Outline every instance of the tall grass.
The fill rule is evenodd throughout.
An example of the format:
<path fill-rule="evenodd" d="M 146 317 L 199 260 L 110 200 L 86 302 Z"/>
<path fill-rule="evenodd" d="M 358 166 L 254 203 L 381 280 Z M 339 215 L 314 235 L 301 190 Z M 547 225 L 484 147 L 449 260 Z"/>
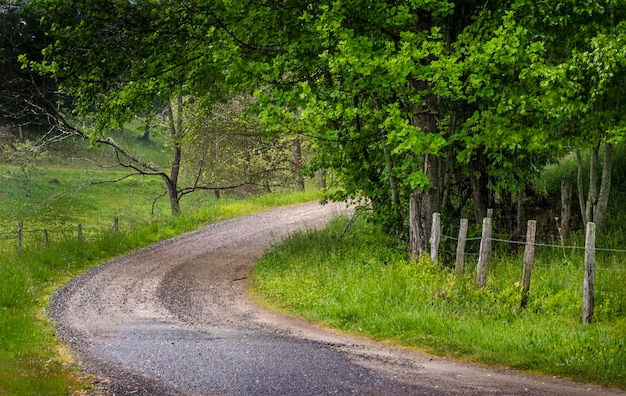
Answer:
<path fill-rule="evenodd" d="M 360 222 L 342 240 L 338 238 L 346 224 L 338 221 L 325 231 L 313 231 L 290 238 L 285 244 L 274 249 L 254 268 L 252 286 L 260 300 L 294 314 L 351 332 L 443 355 L 452 356 L 471 361 L 488 363 L 626 388 L 626 308 L 622 296 L 620 302 L 601 297 L 595 323 L 586 326 L 581 323 L 581 298 L 582 270 L 579 257 L 564 258 L 562 251 L 546 251 L 538 253 L 534 272 L 529 307 L 521 310 L 521 256 L 507 255 L 490 261 L 488 286 L 480 290 L 475 286 L 474 273 L 470 265 L 466 274 L 456 277 L 452 271 L 424 260 L 414 263 L 407 261 L 404 247 L 384 236 L 374 226 Z M 626 277 L 623 272 L 616 272 L 620 277 L 617 281 L 613 275 L 599 281 L 606 293 L 622 293 Z M 622 260 L 603 260 L 603 269 L 623 271 Z"/>

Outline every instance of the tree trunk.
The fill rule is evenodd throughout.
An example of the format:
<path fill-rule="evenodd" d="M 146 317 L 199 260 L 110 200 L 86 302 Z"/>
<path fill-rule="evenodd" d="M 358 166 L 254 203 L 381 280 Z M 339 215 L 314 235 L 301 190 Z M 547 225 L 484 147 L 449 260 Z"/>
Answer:
<path fill-rule="evenodd" d="M 592 222 L 596 223 L 596 227 L 600 229 L 604 220 L 608 203 L 611 184 L 611 176 L 613 157 L 613 145 L 606 143 L 604 145 L 604 154 L 601 179 L 600 184 L 600 191 L 598 191 L 598 160 L 600 143 L 592 148 L 589 167 L 589 188 L 586 199 L 584 193 L 582 169 L 583 165 L 581 153 L 577 150 L 578 174 L 578 179 L 577 177 L 579 201 L 583 223 Z"/>
<path fill-rule="evenodd" d="M 572 183 L 571 178 L 563 178 L 561 184 L 561 207 L 560 230 L 560 235 L 562 239 L 562 243 L 564 244 L 564 240 L 568 237 L 570 229 L 571 215 L 571 207 Z"/>
<path fill-rule="evenodd" d="M 321 169 L 317 171 L 318 188 L 323 189 L 324 189 L 327 187 L 326 176 L 326 171 L 322 169 Z"/>
<path fill-rule="evenodd" d="M 600 187 L 600 191 L 597 198 L 597 203 L 594 209 L 594 220 L 597 229 L 601 229 L 604 222 L 606 211 L 608 203 L 611 185 L 611 179 L 613 156 L 613 145 L 608 143 L 604 143 L 604 154 L 602 172 Z"/>
<path fill-rule="evenodd" d="M 425 206 L 423 215 L 425 220 L 424 228 L 430 232 L 432 228 L 432 214 L 440 211 L 441 204 L 440 197 L 440 186 L 439 159 L 435 156 L 431 154 L 427 154 L 424 158 L 424 170 L 429 180 L 429 187 L 425 194 Z"/>
<path fill-rule="evenodd" d="M 294 174 L 295 178 L 296 189 L 300 191 L 305 191 L 305 183 L 304 178 L 302 174 L 302 160 L 301 143 L 299 138 L 295 138 L 292 144 L 292 151 L 294 156 L 293 169 Z"/>
<path fill-rule="evenodd" d="M 426 239 L 424 233 L 424 222 L 420 215 L 422 212 L 420 209 L 420 204 L 423 200 L 420 192 L 414 192 L 410 194 L 409 209 L 409 243 L 410 259 L 413 261 L 417 261 L 421 255 L 423 255 L 426 251 Z"/>
<path fill-rule="evenodd" d="M 418 207 L 420 212 L 419 217 L 422 222 L 422 232 L 430 232 L 432 221 L 432 215 L 440 210 L 441 199 L 440 198 L 440 183 L 439 160 L 434 154 L 426 153 L 422 157 L 421 162 L 422 170 L 427 177 L 429 182 L 428 189 L 419 193 L 414 197 L 418 197 L 422 200 Z M 414 115 L 412 121 L 413 125 L 419 127 L 424 134 L 429 134 L 436 133 L 437 129 L 436 104 L 436 97 L 429 92 L 426 96 L 424 105 L 413 109 Z M 425 92 L 430 89 L 427 83 L 419 81 L 419 82 L 412 83 L 418 92 Z M 427 240 L 428 236 L 424 234 L 424 238 Z M 414 220 L 411 217 L 410 221 Z"/>
<path fill-rule="evenodd" d="M 488 181 L 486 159 L 484 155 L 478 154 L 478 158 L 472 159 L 469 164 L 469 176 L 474 204 L 475 219 L 478 224 L 481 224 L 483 218 L 487 217 L 487 212 L 489 208 L 489 198 Z"/>
<path fill-rule="evenodd" d="M 589 168 L 589 189 L 586 202 L 585 214 L 588 222 L 595 222 L 594 216 L 595 212 L 594 208 L 597 203 L 597 186 L 598 166 L 598 162 L 599 144 L 592 149 Z"/>
<path fill-rule="evenodd" d="M 163 178 L 167 185 L 172 215 L 176 216 L 181 213 L 180 204 L 178 194 L 178 183 L 182 154 L 181 143 L 183 108 L 183 100 L 181 95 L 177 99 L 177 114 L 175 117 L 170 100 L 168 102 L 166 110 L 168 120 L 168 124 L 173 143 L 173 157 L 169 177 L 164 175 Z"/>
<path fill-rule="evenodd" d="M 392 205 L 398 205 L 399 201 L 397 189 L 397 183 L 396 179 L 393 175 L 393 166 L 391 158 L 389 154 L 388 149 L 384 140 L 386 140 L 386 137 L 383 137 L 383 153 L 385 160 L 385 165 L 386 171 L 388 175 L 388 179 L 390 191 L 390 196 Z"/>
<path fill-rule="evenodd" d="M 576 152 L 577 163 L 578 167 L 577 172 L 577 187 L 579 206 L 583 223 L 584 224 L 588 223 L 587 213 L 586 209 L 585 200 L 584 188 L 583 183 L 583 165 L 581 153 L 578 149 Z"/>
<path fill-rule="evenodd" d="M 440 194 L 440 187 L 439 160 L 434 153 L 423 153 L 421 159 L 423 172 L 428 177 L 429 183 L 428 189 L 424 191 L 413 191 L 410 196 L 410 210 L 418 210 L 414 215 L 410 215 L 409 220 L 411 244 L 411 256 L 415 259 L 420 255 L 424 253 L 426 248 L 425 243 L 429 238 L 426 232 L 430 232 L 432 221 L 432 215 L 440 210 L 441 199 Z M 417 93 L 421 93 L 423 102 L 419 104 L 410 105 L 411 116 L 411 124 L 421 129 L 423 134 L 437 133 L 437 98 L 432 91 L 430 84 L 426 81 L 409 79 L 409 86 Z M 429 31 L 432 27 L 432 15 L 429 11 L 421 10 L 416 28 L 417 31 L 424 32 Z M 428 58 L 422 62 L 427 64 L 434 59 Z M 413 202 L 419 198 L 420 202 Z"/>
<path fill-rule="evenodd" d="M 521 230 L 523 225 L 524 211 L 524 198 L 525 194 L 524 189 L 523 187 L 519 187 L 517 192 L 516 201 L 517 199 L 516 216 L 516 228 L 517 230 Z"/>
<path fill-rule="evenodd" d="M 167 186 L 168 192 L 168 196 L 170 204 L 172 215 L 177 216 L 181 214 L 180 201 L 178 197 L 177 185 L 166 175 L 162 175 L 162 177 L 165 182 Z"/>

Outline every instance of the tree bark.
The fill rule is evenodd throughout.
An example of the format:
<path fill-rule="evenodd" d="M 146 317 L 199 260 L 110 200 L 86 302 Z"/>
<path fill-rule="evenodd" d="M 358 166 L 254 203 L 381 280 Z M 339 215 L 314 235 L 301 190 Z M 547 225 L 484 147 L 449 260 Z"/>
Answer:
<path fill-rule="evenodd" d="M 416 195 L 423 201 L 418 205 L 419 212 L 419 219 L 423 222 L 421 226 L 423 230 L 430 232 L 433 213 L 440 211 L 440 185 L 439 160 L 436 155 L 429 153 L 425 153 L 422 157 L 421 164 L 423 172 L 427 176 L 429 183 L 428 188 Z M 424 134 L 431 134 L 437 132 L 436 99 L 433 94 L 427 93 L 425 100 L 424 105 L 413 109 L 414 115 L 412 121 L 414 126 L 419 127 Z M 427 83 L 419 81 L 413 84 L 416 90 L 420 92 L 425 92 L 430 89 Z M 429 239 L 427 235 L 424 235 L 425 239 Z"/>
<path fill-rule="evenodd" d="M 418 212 L 410 216 L 409 221 L 410 225 L 411 243 L 410 249 L 411 255 L 414 259 L 425 252 L 427 236 L 424 230 L 430 231 L 432 223 L 432 215 L 440 210 L 440 187 L 439 160 L 435 154 L 426 152 L 421 156 L 422 168 L 429 181 L 429 187 L 424 191 L 413 191 L 410 196 L 410 209 Z M 409 109 L 412 114 L 411 121 L 412 125 L 420 128 L 422 133 L 427 135 L 437 132 L 437 98 L 431 89 L 430 84 L 426 81 L 409 78 L 409 86 L 422 95 L 422 103 L 410 105 Z M 420 10 L 416 30 L 422 32 L 429 31 L 433 25 L 431 12 L 424 10 Z M 434 59 L 428 58 L 423 61 L 426 65 Z M 418 198 L 421 202 L 415 202 Z"/>
<path fill-rule="evenodd" d="M 477 157 L 471 160 L 469 164 L 469 178 L 474 204 L 475 219 L 478 224 L 481 224 L 483 218 L 487 217 L 487 212 L 489 208 L 489 201 L 488 178 L 486 168 L 486 160 L 485 156 L 481 154 L 477 154 Z"/>
<path fill-rule="evenodd" d="M 426 251 L 426 239 L 424 233 L 424 222 L 421 216 L 420 204 L 422 201 L 421 192 L 414 192 L 410 194 L 409 207 L 409 247 L 410 259 L 413 261 L 417 261 L 421 255 L 423 255 Z"/>
<path fill-rule="evenodd" d="M 322 169 L 321 169 L 317 171 L 318 188 L 323 189 L 324 189 L 327 187 L 326 176 L 326 171 Z"/>
<path fill-rule="evenodd" d="M 581 216 L 584 225 L 588 222 L 585 200 L 583 181 L 583 163 L 581 153 L 577 149 L 576 154 L 578 168 L 577 179 L 577 189 L 579 205 Z"/>
<path fill-rule="evenodd" d="M 571 207 L 572 183 L 571 178 L 563 178 L 561 184 L 561 202 L 560 235 L 562 239 L 562 243 L 564 243 L 564 239 L 568 237 L 570 229 L 571 213 Z"/>
<path fill-rule="evenodd" d="M 588 222 L 595 222 L 594 216 L 595 212 L 594 208 L 597 203 L 597 186 L 598 166 L 598 162 L 599 144 L 592 149 L 589 168 L 589 189 L 586 202 L 585 214 Z"/>
<path fill-rule="evenodd" d="M 427 154 L 424 159 L 424 170 L 429 180 L 429 189 L 425 192 L 426 198 L 426 207 L 424 211 L 426 222 L 425 226 L 427 230 L 432 230 L 432 222 L 433 214 L 440 211 L 441 206 L 440 193 L 440 185 L 439 160 L 435 155 Z"/>
<path fill-rule="evenodd" d="M 599 230 L 602 227 L 606 213 L 611 185 L 611 176 L 613 157 L 613 145 L 604 142 L 604 155 L 602 167 L 602 172 L 600 184 L 600 189 L 598 192 L 598 162 L 600 143 L 592 148 L 589 167 L 589 188 L 586 199 L 584 193 L 582 169 L 583 165 L 581 153 L 577 150 L 578 174 L 577 182 L 578 186 L 579 203 L 584 225 L 588 222 L 594 222 Z"/>
<path fill-rule="evenodd" d="M 522 229 L 522 224 L 524 216 L 524 198 L 525 194 L 524 189 L 523 187 L 519 187 L 517 192 L 516 199 L 516 227 L 517 231 Z"/>
<path fill-rule="evenodd" d="M 393 175 L 393 166 L 391 158 L 388 151 L 389 151 L 385 143 L 386 137 L 383 136 L 383 153 L 385 160 L 385 165 L 386 171 L 388 175 L 388 179 L 390 191 L 390 196 L 392 205 L 398 205 L 399 201 L 397 189 L 397 183 L 396 179 Z"/>
<path fill-rule="evenodd" d="M 594 209 L 594 221 L 596 224 L 597 229 L 601 229 L 603 225 L 608 204 L 611 185 L 611 178 L 613 158 L 613 145 L 608 143 L 604 143 L 604 154 L 600 190 L 597 199 L 597 203 Z"/>
<path fill-rule="evenodd" d="M 296 189 L 300 191 L 305 191 L 305 183 L 304 178 L 302 174 L 302 159 L 301 142 L 299 138 L 295 138 L 292 144 L 292 150 L 294 157 L 294 162 L 293 170 L 295 178 Z"/>
<path fill-rule="evenodd" d="M 170 100 L 168 102 L 166 110 L 168 121 L 169 130 L 173 141 L 173 157 L 169 176 L 165 175 L 162 176 L 167 185 L 171 211 L 174 216 L 181 214 L 180 201 L 178 195 L 178 183 L 182 154 L 181 143 L 183 108 L 183 99 L 181 95 L 177 99 L 177 113 L 175 117 Z"/>

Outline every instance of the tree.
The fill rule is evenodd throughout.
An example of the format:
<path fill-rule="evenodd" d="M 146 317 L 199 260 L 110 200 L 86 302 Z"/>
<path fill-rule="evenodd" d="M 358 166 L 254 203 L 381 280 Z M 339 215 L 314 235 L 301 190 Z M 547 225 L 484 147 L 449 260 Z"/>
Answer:
<path fill-rule="evenodd" d="M 293 115 L 315 141 L 316 155 L 314 166 L 320 169 L 332 169 L 335 180 L 341 186 L 330 195 L 333 199 L 363 198 L 390 232 L 406 233 L 406 222 L 410 197 L 419 198 L 420 204 L 417 217 L 413 219 L 419 230 L 426 229 L 431 212 L 438 209 L 439 198 L 437 156 L 446 143 L 437 127 L 435 99 L 425 78 L 431 60 L 444 47 L 435 21 L 443 21 L 452 8 L 448 2 L 435 2 L 419 7 L 412 7 L 410 2 L 378 2 L 341 3 L 321 2 L 300 7 L 284 8 L 280 11 L 283 36 L 272 37 L 272 47 L 281 49 L 275 54 L 266 53 L 257 72 L 274 71 L 263 76 L 272 84 L 258 91 L 261 102 Z M 254 24 L 272 30 L 273 18 Z M 266 116 L 281 118 L 281 114 L 267 111 Z"/>
<path fill-rule="evenodd" d="M 594 221 L 599 228 L 603 225 L 608 203 L 610 190 L 613 146 L 622 142 L 626 131 L 623 117 L 625 90 L 623 82 L 626 75 L 624 53 L 626 3 L 596 1 L 582 4 L 573 1 L 564 3 L 556 10 L 539 10 L 541 21 L 547 21 L 554 28 L 546 49 L 549 62 L 539 63 L 528 69 L 527 78 L 539 87 L 533 104 L 544 122 L 554 126 L 552 138 L 569 151 L 575 151 L 578 161 L 578 196 L 583 223 Z M 590 150 L 588 194 L 584 190 L 582 150 Z M 602 176 L 598 178 L 599 152 L 603 146 Z M 538 15 L 529 22 L 537 23 Z"/>
<path fill-rule="evenodd" d="M 218 195 L 225 185 L 231 188 L 246 186 L 253 189 L 261 189 L 269 192 L 273 187 L 284 186 L 295 186 L 304 190 L 302 174 L 302 150 L 300 145 L 295 150 L 296 142 L 300 143 L 300 139 L 287 134 L 272 134 L 268 136 L 264 127 L 250 110 L 252 98 L 237 95 L 226 103 L 204 105 L 202 100 L 196 101 L 194 115 L 187 121 L 191 129 L 185 140 L 185 145 L 190 148 L 186 167 L 195 181 L 194 185 L 215 190 Z"/>
<path fill-rule="evenodd" d="M 40 15 L 26 0 L 3 2 L 0 6 L 0 72 L 3 76 L 0 82 L 0 124 L 10 129 L 16 137 L 22 140 L 26 139 L 29 131 L 33 135 L 29 137 L 35 140 L 50 136 L 50 124 L 54 123 L 53 114 L 58 111 L 58 105 L 62 98 L 57 91 L 57 84 L 55 80 L 32 72 L 23 68 L 18 58 L 26 54 L 30 58 L 36 60 L 41 59 L 41 50 L 47 46 L 45 34 L 39 23 Z"/>
<path fill-rule="evenodd" d="M 275 54 L 267 54 L 258 70 L 271 85 L 260 90 L 261 102 L 279 109 L 268 114 L 280 120 L 280 110 L 295 115 L 316 141 L 317 156 L 313 165 L 319 169 L 332 169 L 341 187 L 330 196 L 337 199 L 362 197 L 389 231 L 410 237 L 414 257 L 425 251 L 432 212 L 454 206 L 453 200 L 464 206 L 467 189 L 471 190 L 477 219 L 484 217 L 493 200 L 493 192 L 520 191 L 534 172 L 554 151 L 548 139 L 539 138 L 530 148 L 523 143 L 541 128 L 532 122 L 532 114 L 509 116 L 522 105 L 517 98 L 529 87 L 518 76 L 541 55 L 542 47 L 502 4 L 477 2 L 359 1 L 350 3 L 320 2 L 306 7 L 283 9 L 280 18 L 286 38 L 275 37 L 272 47 L 281 49 Z M 271 26 L 272 18 L 255 24 L 264 27 Z"/>
<path fill-rule="evenodd" d="M 31 69 L 62 79 L 61 90 L 75 100 L 73 108 L 76 115 L 83 118 L 94 118 L 94 127 L 84 132 L 64 121 L 63 127 L 69 132 L 110 147 L 114 150 L 120 165 L 140 174 L 160 176 L 166 185 L 173 215 L 180 214 L 180 198 L 190 190 L 179 187 L 183 152 L 183 141 L 189 128 L 183 123 L 187 98 L 197 94 L 217 99 L 222 96 L 221 83 L 224 77 L 202 53 L 211 42 L 210 32 L 204 30 L 204 21 L 193 17 L 192 3 L 139 1 L 135 2 L 121 2 L 112 0 L 67 2 L 50 0 L 31 1 L 44 16 L 48 32 L 54 43 L 43 50 L 45 57 L 41 62 L 27 60 Z M 172 149 L 172 163 L 167 173 L 153 163 L 143 160 L 123 147 L 106 133 L 108 129 L 122 125 L 136 115 L 154 112 L 154 103 L 163 103 Z"/>
<path fill-rule="evenodd" d="M 54 0 L 37 0 L 45 7 L 55 42 L 48 52 L 55 57 L 39 65 L 64 79 L 62 89 L 76 97 L 79 114 L 96 114 L 96 132 L 148 109 L 156 98 L 165 103 L 170 99 L 209 96 L 213 100 L 234 93 L 255 90 L 261 123 L 307 135 L 316 152 L 309 169 L 332 171 L 334 185 L 328 189 L 328 199 L 360 199 L 389 232 L 410 240 L 414 258 L 425 250 L 432 212 L 442 209 L 456 214 L 472 208 L 477 222 L 495 205 L 496 216 L 509 217 L 522 201 L 526 184 L 545 163 L 558 157 L 567 148 L 620 141 L 622 93 L 618 83 L 622 78 L 622 5 L 617 2 L 562 0 L 557 7 L 520 0 L 502 2 L 397 0 L 321 1 L 317 2 L 239 1 L 74 1 L 65 6 Z M 587 201 L 601 215 L 605 196 L 601 192 Z M 611 181 L 605 177 L 602 191 L 607 191 Z M 515 216 L 519 228 L 522 215 Z"/>

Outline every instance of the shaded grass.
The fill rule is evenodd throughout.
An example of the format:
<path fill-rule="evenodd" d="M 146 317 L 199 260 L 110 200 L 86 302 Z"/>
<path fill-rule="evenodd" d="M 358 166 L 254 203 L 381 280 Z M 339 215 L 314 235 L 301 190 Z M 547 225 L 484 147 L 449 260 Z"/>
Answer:
<path fill-rule="evenodd" d="M 434 265 L 427 260 L 412 264 L 406 260 L 405 247 L 384 236 L 372 225 L 359 223 L 340 241 L 338 237 L 346 223 L 335 222 L 327 230 L 310 232 L 292 237 L 283 245 L 275 247 L 253 270 L 252 286 L 255 292 L 266 303 L 288 312 L 350 332 L 392 342 L 437 354 L 553 375 L 626 388 L 626 308 L 623 301 L 609 301 L 600 294 L 596 323 L 581 325 L 581 300 L 582 268 L 574 255 L 568 258 L 560 251 L 538 252 L 528 309 L 521 311 L 521 257 L 509 254 L 492 260 L 489 269 L 489 281 L 485 289 L 475 288 L 473 268 L 461 276 L 455 276 L 449 269 Z M 599 287 L 606 293 L 621 293 L 626 278 L 621 271 L 616 273 L 622 278 L 613 284 L 599 280 Z M 602 260 L 605 269 L 624 270 L 620 260 Z"/>

